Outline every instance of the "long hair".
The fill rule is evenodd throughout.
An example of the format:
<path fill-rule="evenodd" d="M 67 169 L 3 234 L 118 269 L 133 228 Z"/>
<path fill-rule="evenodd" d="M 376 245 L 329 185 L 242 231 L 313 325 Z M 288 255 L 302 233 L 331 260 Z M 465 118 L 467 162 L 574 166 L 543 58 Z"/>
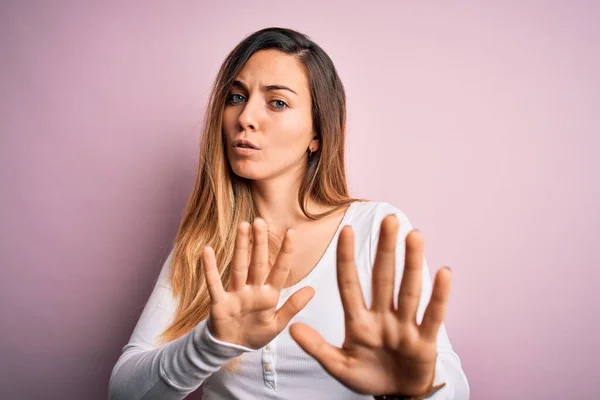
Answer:
<path fill-rule="evenodd" d="M 213 246 L 223 286 L 227 289 L 230 279 L 230 268 L 238 225 L 243 221 L 252 222 L 256 214 L 249 181 L 234 174 L 227 159 L 222 128 L 223 114 L 228 94 L 233 81 L 253 54 L 261 50 L 274 49 L 296 57 L 303 65 L 307 74 L 311 93 L 313 128 L 320 141 L 319 150 L 309 156 L 298 194 L 298 202 L 305 216 L 314 220 L 324 217 L 356 200 L 348 196 L 344 161 L 346 110 L 345 91 L 331 59 L 324 50 L 306 36 L 293 30 L 281 28 L 268 28 L 256 32 L 243 39 L 227 56 L 220 69 L 213 86 L 205 116 L 200 146 L 199 163 L 195 184 L 185 209 L 174 243 L 170 280 L 174 297 L 179 301 L 175 318 L 161 336 L 159 341 L 168 342 L 189 332 L 201 321 L 208 317 L 210 300 L 202 269 L 201 250 L 205 245 Z M 309 198 L 333 208 L 322 214 L 310 214 L 306 208 Z M 278 249 L 274 236 L 270 233 L 270 253 Z"/>

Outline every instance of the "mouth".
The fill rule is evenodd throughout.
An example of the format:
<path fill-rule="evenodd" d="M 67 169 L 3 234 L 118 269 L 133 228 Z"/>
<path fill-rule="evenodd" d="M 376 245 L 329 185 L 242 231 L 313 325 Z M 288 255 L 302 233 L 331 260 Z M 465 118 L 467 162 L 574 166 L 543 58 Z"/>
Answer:
<path fill-rule="evenodd" d="M 249 156 L 259 152 L 259 150 L 254 148 L 237 146 L 238 147 L 233 147 L 233 152 L 238 156 Z"/>
<path fill-rule="evenodd" d="M 238 139 L 233 142 L 233 146 L 235 150 L 236 148 L 245 149 L 250 149 L 259 150 L 258 146 L 255 145 L 255 144 L 248 140 L 244 139 Z"/>

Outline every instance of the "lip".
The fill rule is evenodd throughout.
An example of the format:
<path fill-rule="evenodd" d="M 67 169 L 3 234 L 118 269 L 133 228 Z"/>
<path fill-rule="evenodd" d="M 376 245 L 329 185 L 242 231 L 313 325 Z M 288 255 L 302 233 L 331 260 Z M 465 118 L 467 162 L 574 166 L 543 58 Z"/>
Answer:
<path fill-rule="evenodd" d="M 238 154 L 236 155 L 247 156 L 257 153 L 260 150 L 253 148 L 239 147 L 235 147 L 234 145 L 233 149 L 234 153 Z"/>
<path fill-rule="evenodd" d="M 238 148 L 238 146 L 247 146 L 250 148 L 257 150 L 259 150 L 258 146 L 256 145 L 252 142 L 246 139 L 236 139 L 235 141 L 234 139 L 233 146 L 234 148 Z"/>

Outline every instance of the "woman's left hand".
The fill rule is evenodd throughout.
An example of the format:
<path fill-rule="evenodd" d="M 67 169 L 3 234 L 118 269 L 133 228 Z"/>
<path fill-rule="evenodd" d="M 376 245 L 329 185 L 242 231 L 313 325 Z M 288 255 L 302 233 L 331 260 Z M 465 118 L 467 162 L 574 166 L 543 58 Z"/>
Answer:
<path fill-rule="evenodd" d="M 367 394 L 389 394 L 418 395 L 430 388 L 434 380 L 437 352 L 436 339 L 438 330 L 443 321 L 450 292 L 451 274 L 449 268 L 442 268 L 436 275 L 431 298 L 424 314 L 421 325 L 417 325 L 417 310 L 420 298 L 424 249 L 423 237 L 419 231 L 411 230 L 406 239 L 405 265 L 398 297 L 398 308 L 394 308 L 395 253 L 399 222 L 393 214 L 382 221 L 372 278 L 372 307 L 367 309 L 361 290 L 354 260 L 354 237 L 351 227 L 344 227 L 340 234 L 337 250 L 337 272 L 338 284 L 345 315 L 345 341 L 340 349 L 328 343 L 313 329 L 301 323 L 295 323 L 290 328 L 290 332 L 295 341 L 310 355 L 316 359 L 333 377 L 355 392 Z"/>

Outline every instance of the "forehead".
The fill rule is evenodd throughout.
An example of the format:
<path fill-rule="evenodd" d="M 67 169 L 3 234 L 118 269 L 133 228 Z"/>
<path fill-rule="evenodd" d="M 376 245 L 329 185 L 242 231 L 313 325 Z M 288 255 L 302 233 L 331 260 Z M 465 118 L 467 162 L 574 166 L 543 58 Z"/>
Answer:
<path fill-rule="evenodd" d="M 296 57 L 276 50 L 261 50 L 252 55 L 236 79 L 244 82 L 251 86 L 255 84 L 264 85 L 285 85 L 297 91 L 308 91 L 308 79 L 304 67 Z"/>

